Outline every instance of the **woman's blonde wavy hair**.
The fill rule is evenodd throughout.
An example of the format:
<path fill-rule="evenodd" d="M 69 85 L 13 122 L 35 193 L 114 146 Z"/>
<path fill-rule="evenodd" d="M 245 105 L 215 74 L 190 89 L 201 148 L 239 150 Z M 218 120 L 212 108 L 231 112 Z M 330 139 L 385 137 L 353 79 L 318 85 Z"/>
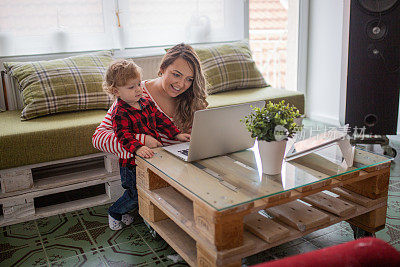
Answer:
<path fill-rule="evenodd" d="M 193 48 L 189 45 L 182 43 L 169 49 L 162 59 L 160 67 L 159 75 L 178 58 L 180 57 L 187 61 L 191 65 L 194 72 L 194 79 L 190 87 L 186 91 L 175 98 L 177 104 L 174 117 L 174 124 L 184 132 L 188 132 L 192 126 L 195 111 L 205 109 L 208 104 L 206 100 L 207 95 L 205 86 L 206 82 L 201 66 L 199 58 Z"/>

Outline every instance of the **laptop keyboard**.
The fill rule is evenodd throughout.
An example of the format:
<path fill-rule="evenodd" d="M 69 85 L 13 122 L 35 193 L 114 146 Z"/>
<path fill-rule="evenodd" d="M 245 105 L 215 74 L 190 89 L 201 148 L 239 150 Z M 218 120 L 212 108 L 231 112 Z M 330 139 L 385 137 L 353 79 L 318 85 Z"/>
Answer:
<path fill-rule="evenodd" d="M 189 149 L 185 149 L 183 150 L 179 150 L 178 152 L 186 156 L 188 156 L 188 153 Z"/>

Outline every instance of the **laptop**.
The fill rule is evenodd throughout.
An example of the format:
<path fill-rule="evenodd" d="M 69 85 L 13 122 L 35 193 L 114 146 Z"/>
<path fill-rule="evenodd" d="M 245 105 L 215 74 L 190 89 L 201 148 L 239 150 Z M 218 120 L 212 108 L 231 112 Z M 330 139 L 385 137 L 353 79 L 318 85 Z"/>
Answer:
<path fill-rule="evenodd" d="M 251 113 L 253 107 L 257 107 L 261 108 L 265 106 L 265 101 L 258 101 L 248 103 L 201 110 L 195 112 L 194 117 L 190 142 L 181 143 L 163 147 L 167 151 L 185 161 L 189 162 L 202 159 L 226 154 L 249 148 L 254 145 L 254 140 L 251 136 L 250 132 L 246 129 L 245 124 L 240 120 Z"/>

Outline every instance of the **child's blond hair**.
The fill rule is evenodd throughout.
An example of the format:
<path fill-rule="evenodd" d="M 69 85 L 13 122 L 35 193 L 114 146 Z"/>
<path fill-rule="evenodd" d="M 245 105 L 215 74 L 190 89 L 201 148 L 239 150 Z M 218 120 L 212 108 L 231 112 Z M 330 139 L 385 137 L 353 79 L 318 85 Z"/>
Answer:
<path fill-rule="evenodd" d="M 104 91 L 110 94 L 115 96 L 117 92 L 117 87 L 126 85 L 129 79 L 137 79 L 137 78 L 141 79 L 142 74 L 142 70 L 133 60 L 129 59 L 118 59 L 111 63 L 111 64 L 106 72 L 104 80 L 102 86 Z"/>

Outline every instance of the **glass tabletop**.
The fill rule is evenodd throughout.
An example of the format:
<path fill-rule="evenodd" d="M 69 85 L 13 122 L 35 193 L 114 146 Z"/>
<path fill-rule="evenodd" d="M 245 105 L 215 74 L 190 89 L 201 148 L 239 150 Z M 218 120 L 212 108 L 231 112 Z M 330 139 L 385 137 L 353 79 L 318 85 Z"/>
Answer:
<path fill-rule="evenodd" d="M 155 167 L 186 190 L 190 191 L 202 201 L 219 211 L 272 196 L 329 179 L 352 172 L 391 161 L 390 158 L 357 148 L 355 149 L 354 162 L 352 168 L 344 165 L 341 151 L 337 143 L 316 152 L 288 161 L 284 160 L 280 175 L 267 175 L 262 173 L 261 160 L 256 144 L 253 148 L 229 154 L 188 163 L 181 160 L 161 148 L 155 149 L 156 155 L 152 158 L 143 160 Z"/>

